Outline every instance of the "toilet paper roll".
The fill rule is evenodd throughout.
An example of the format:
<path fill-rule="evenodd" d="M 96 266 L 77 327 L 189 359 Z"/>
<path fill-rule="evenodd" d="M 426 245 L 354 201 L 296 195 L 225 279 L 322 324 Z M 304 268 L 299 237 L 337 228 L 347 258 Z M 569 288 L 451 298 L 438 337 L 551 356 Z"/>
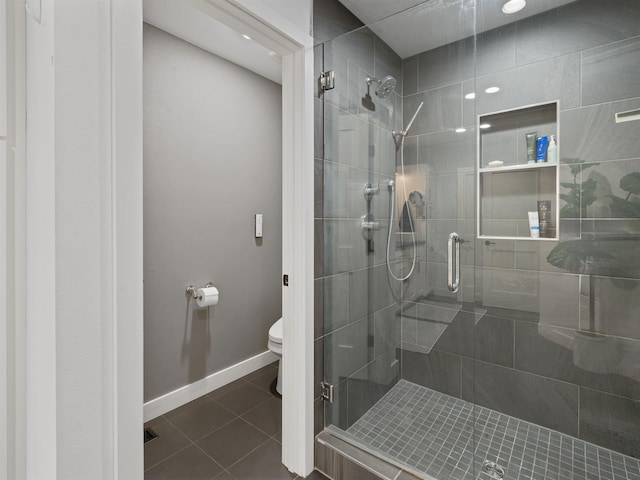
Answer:
<path fill-rule="evenodd" d="M 214 287 L 206 287 L 197 289 L 196 304 L 200 307 L 207 307 L 217 305 L 218 303 L 219 291 Z"/>

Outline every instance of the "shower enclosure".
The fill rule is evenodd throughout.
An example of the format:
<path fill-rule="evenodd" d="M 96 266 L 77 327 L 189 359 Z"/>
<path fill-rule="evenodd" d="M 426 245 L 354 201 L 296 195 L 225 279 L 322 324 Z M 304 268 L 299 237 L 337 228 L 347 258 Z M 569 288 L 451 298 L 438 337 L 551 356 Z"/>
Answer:
<path fill-rule="evenodd" d="M 335 73 L 335 87 L 321 93 L 324 128 L 322 211 L 316 224 L 323 237 L 323 260 L 319 280 L 323 297 L 324 381 L 333 388 L 333 401 L 324 404 L 324 423 L 329 432 L 424 479 L 601 479 L 640 479 L 640 120 L 640 3 L 636 0 L 595 0 L 529 1 L 523 11 L 508 16 L 501 9 L 503 1 L 429 0 L 372 22 L 322 45 L 322 70 Z M 554 136 L 557 142 L 557 161 L 542 148 L 541 162 L 529 164 L 527 133 L 537 138 Z M 535 212 L 541 235 L 532 237 L 528 212 Z"/>

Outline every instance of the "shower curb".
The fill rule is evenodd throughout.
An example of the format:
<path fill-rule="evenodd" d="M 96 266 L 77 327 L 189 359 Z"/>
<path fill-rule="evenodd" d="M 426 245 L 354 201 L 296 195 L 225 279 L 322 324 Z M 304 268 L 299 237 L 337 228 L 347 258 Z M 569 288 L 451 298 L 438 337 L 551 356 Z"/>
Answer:
<path fill-rule="evenodd" d="M 316 436 L 315 459 L 315 468 L 332 480 L 352 480 L 356 478 L 360 480 L 418 480 L 418 478 L 340 439 L 324 431 Z"/>

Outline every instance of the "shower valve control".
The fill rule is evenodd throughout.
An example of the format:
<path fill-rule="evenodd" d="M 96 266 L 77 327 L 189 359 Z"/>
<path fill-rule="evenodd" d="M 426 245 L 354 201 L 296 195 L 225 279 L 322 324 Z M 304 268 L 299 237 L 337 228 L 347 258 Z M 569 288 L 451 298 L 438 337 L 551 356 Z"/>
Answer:
<path fill-rule="evenodd" d="M 375 221 L 373 214 L 367 213 L 361 217 L 361 224 L 362 234 L 365 240 L 373 240 L 374 232 L 380 230 L 380 226 L 379 222 Z"/>
<path fill-rule="evenodd" d="M 379 194 L 379 183 L 378 181 L 374 187 L 372 183 L 366 183 L 364 186 L 364 192 L 363 190 L 364 197 L 366 201 L 371 201 L 372 197 L 375 195 Z"/>

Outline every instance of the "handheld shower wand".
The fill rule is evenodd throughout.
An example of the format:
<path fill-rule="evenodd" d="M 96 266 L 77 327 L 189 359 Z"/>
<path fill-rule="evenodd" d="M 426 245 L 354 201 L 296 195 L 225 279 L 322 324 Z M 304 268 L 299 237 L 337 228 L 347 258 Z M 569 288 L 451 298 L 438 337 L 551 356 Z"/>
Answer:
<path fill-rule="evenodd" d="M 389 274 L 397 281 L 403 281 L 409 279 L 415 268 L 417 256 L 417 249 L 413 222 L 411 214 L 408 215 L 409 226 L 412 240 L 412 266 L 408 273 L 404 276 L 397 277 L 391 269 L 390 262 L 390 255 L 391 235 L 395 210 L 395 182 L 390 180 L 388 185 L 391 192 L 391 202 L 389 218 L 389 223 L 386 256 L 386 263 Z M 400 162 L 402 179 L 403 193 L 405 204 L 408 204 L 408 198 L 406 186 L 406 181 L 403 150 L 404 144 L 404 140 L 406 136 L 417 116 L 423 106 L 424 102 L 421 102 L 406 128 L 400 132 L 392 131 L 392 136 L 396 146 L 396 154 L 400 153 Z"/>
<path fill-rule="evenodd" d="M 396 131 L 392 131 L 392 135 L 397 144 L 399 138 L 405 139 L 404 138 L 410 129 L 416 118 L 418 114 L 422 108 L 425 102 L 421 102 L 418 106 L 406 129 L 398 132 Z"/>

